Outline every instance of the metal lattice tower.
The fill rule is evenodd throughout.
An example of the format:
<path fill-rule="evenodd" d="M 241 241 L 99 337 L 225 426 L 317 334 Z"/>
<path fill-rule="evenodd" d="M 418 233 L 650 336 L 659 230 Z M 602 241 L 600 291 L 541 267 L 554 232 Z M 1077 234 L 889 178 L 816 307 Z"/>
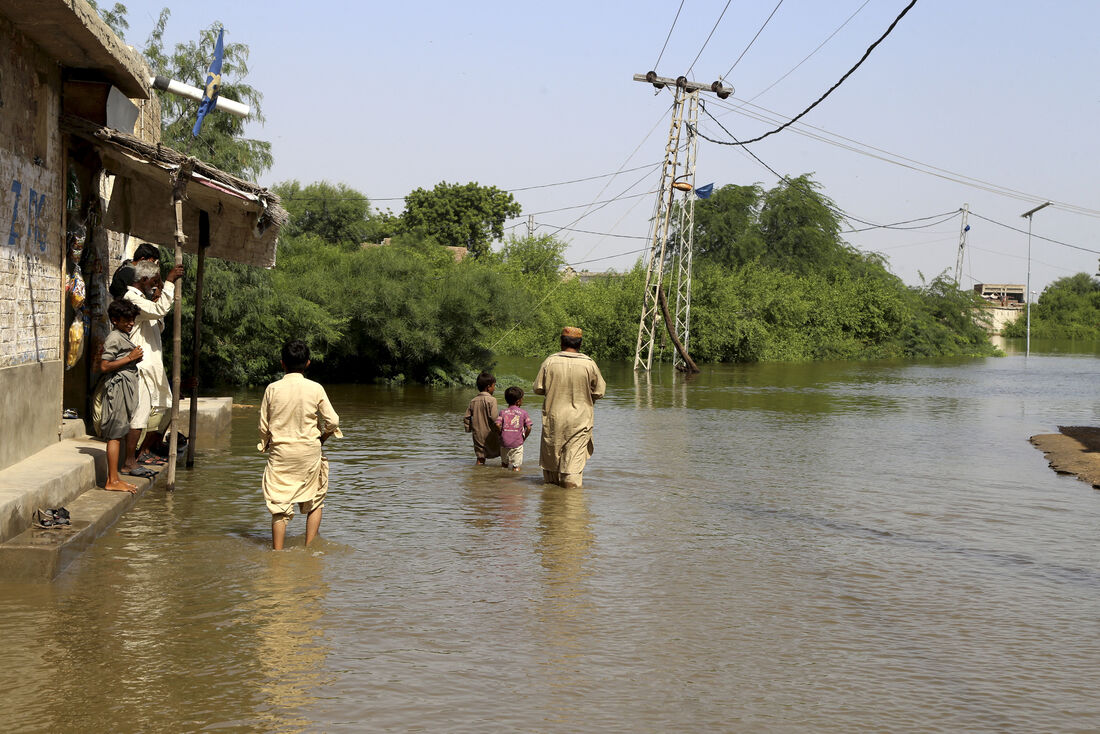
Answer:
<path fill-rule="evenodd" d="M 695 177 L 698 137 L 696 133 L 699 103 L 699 91 L 686 94 L 688 110 L 687 140 L 684 152 L 685 158 L 684 173 L 673 182 L 674 197 L 679 192 L 679 202 L 674 204 L 678 214 L 677 238 L 670 259 L 675 280 L 670 285 L 676 289 L 674 317 L 675 332 L 686 351 L 690 351 L 690 319 L 695 203 Z M 678 351 L 673 350 L 673 363 L 676 368 L 684 368 L 687 364 Z M 677 182 L 683 183 L 687 186 L 677 189 Z"/>
<path fill-rule="evenodd" d="M 634 362 L 635 370 L 651 370 L 660 320 L 669 306 L 664 289 L 666 276 L 671 290 L 675 288 L 674 311 L 666 321 L 672 342 L 679 341 L 683 349 L 674 349 L 674 365 L 682 369 L 690 359 L 687 355 L 690 338 L 690 317 L 695 195 L 695 172 L 698 143 L 697 128 L 700 91 L 711 91 L 724 100 L 733 90 L 716 81 L 708 85 L 689 81 L 683 76 L 674 79 L 659 77 L 652 71 L 644 75 L 635 75 L 633 80 L 650 83 L 659 90 L 670 86 L 674 95 L 672 115 L 661 175 L 661 183 L 654 214 L 650 248 L 647 257 L 646 282 Z"/>

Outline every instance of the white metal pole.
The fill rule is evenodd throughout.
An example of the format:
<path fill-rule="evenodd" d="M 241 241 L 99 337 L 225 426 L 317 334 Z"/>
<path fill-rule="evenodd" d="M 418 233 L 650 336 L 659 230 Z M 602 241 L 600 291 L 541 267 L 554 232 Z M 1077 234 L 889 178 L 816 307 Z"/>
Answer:
<path fill-rule="evenodd" d="M 1030 352 L 1030 303 L 1031 299 L 1030 282 L 1031 260 L 1031 242 L 1032 216 L 1028 215 L 1029 226 L 1028 233 L 1027 275 L 1025 290 L 1026 308 L 1026 337 L 1025 358 L 1029 356 Z"/>
<path fill-rule="evenodd" d="M 1027 272 L 1027 278 L 1025 288 L 1026 316 L 1026 337 L 1025 358 L 1029 356 L 1030 352 L 1030 308 L 1031 294 L 1030 283 L 1031 261 L 1031 242 L 1032 218 L 1035 213 L 1052 204 L 1052 202 L 1048 201 L 1020 215 L 1029 220 L 1028 239 Z"/>

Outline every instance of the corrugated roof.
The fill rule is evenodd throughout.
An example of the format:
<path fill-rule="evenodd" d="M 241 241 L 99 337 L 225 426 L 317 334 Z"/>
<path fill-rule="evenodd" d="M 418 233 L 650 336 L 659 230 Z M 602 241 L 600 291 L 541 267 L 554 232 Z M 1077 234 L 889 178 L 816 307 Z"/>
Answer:
<path fill-rule="evenodd" d="M 173 247 L 175 240 L 175 214 L 172 199 L 176 173 L 189 162 L 194 166 L 187 188 L 183 215 L 186 252 L 197 252 L 199 210 L 208 211 L 211 223 L 211 241 L 207 256 L 268 268 L 275 265 L 278 232 L 289 218 L 277 195 L 258 185 L 236 177 L 160 144 L 147 143 L 133 136 L 71 116 L 62 117 L 62 130 L 87 140 L 97 147 L 106 170 L 117 177 L 103 223 L 110 228 L 167 247 Z"/>

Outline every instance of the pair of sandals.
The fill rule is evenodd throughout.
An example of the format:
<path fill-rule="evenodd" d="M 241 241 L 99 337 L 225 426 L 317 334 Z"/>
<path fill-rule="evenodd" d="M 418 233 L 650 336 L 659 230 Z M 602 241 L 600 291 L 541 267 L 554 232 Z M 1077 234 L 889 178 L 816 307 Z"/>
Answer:
<path fill-rule="evenodd" d="M 159 456 L 148 451 L 144 451 L 138 458 L 138 464 L 145 466 L 163 466 L 167 464 L 167 459 Z"/>
<path fill-rule="evenodd" d="M 142 478 L 153 478 L 157 476 L 157 472 L 145 466 L 139 465 L 136 466 L 128 470 L 119 472 L 123 475 Z"/>
<path fill-rule="evenodd" d="M 33 520 L 33 524 L 37 527 L 42 528 L 54 528 L 71 526 L 70 512 L 63 507 L 54 509 L 40 509 L 35 512 Z"/>

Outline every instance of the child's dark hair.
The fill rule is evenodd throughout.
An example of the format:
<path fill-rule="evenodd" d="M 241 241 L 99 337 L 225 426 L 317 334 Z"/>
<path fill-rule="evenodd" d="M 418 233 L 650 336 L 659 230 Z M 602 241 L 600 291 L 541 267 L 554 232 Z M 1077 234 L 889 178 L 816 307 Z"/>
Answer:
<path fill-rule="evenodd" d="M 486 391 L 488 387 L 496 383 L 496 379 L 491 373 L 483 371 L 477 378 L 476 385 L 479 391 Z"/>
<path fill-rule="evenodd" d="M 129 301 L 121 300 L 114 300 L 108 305 L 107 314 L 110 321 L 113 322 L 126 318 L 135 319 L 140 312 L 137 306 Z"/>
<path fill-rule="evenodd" d="M 310 361 L 310 350 L 303 340 L 291 340 L 286 342 L 282 348 L 281 357 L 285 368 L 287 372 L 303 372 Z"/>
<path fill-rule="evenodd" d="M 146 260 L 153 259 L 159 262 L 160 258 L 160 251 L 157 246 L 147 243 L 143 243 L 137 247 L 133 255 L 132 261 Z"/>
<path fill-rule="evenodd" d="M 514 405 L 524 397 L 524 391 L 519 386 L 510 386 L 505 392 L 505 398 L 508 405 Z"/>

